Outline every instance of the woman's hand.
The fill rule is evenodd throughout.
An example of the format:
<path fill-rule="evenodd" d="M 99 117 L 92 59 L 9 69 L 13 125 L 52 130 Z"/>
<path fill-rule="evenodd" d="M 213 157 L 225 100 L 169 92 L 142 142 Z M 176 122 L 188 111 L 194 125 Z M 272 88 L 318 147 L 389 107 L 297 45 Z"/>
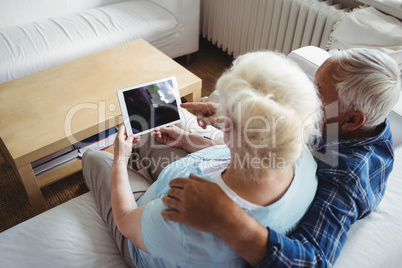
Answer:
<path fill-rule="evenodd" d="M 205 148 L 215 145 L 220 144 L 212 140 L 206 138 L 197 134 L 190 133 L 176 126 L 173 125 L 168 127 L 160 127 L 156 128 L 152 134 L 155 136 L 157 141 L 168 145 L 177 148 L 181 148 L 190 153 L 192 153 Z"/>
<path fill-rule="evenodd" d="M 133 145 L 139 142 L 140 141 L 140 137 L 134 137 L 134 135 L 127 136 L 124 124 L 119 125 L 119 130 L 114 142 L 114 160 L 117 161 L 123 161 L 127 164 L 129 158 L 130 158 L 132 150 Z"/>
<path fill-rule="evenodd" d="M 154 132 L 151 134 L 155 136 L 157 141 L 168 145 L 173 147 L 180 148 L 184 148 L 185 141 L 187 132 L 178 127 L 174 125 L 166 127 L 158 127 L 153 131 Z"/>

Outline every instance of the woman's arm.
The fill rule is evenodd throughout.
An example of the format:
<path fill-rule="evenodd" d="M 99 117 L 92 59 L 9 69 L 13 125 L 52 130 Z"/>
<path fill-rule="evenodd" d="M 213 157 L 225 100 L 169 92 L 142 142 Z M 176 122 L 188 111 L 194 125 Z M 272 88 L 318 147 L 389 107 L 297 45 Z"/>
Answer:
<path fill-rule="evenodd" d="M 142 235 L 141 217 L 145 205 L 139 207 L 138 208 L 133 195 L 128 180 L 127 163 L 130 156 L 133 144 L 139 142 L 139 137 L 134 138 L 133 135 L 127 136 L 125 133 L 125 128 L 123 124 L 119 127 L 119 131 L 114 144 L 114 159 L 111 170 L 111 201 L 113 217 L 120 232 L 136 246 L 143 251 L 148 252 L 145 247 Z"/>
<path fill-rule="evenodd" d="M 154 137 L 155 136 L 157 141 L 174 147 L 181 148 L 190 153 L 212 146 L 220 144 L 224 144 L 219 142 L 206 138 L 197 134 L 190 133 L 174 125 L 167 127 L 157 127 L 153 133 Z"/>

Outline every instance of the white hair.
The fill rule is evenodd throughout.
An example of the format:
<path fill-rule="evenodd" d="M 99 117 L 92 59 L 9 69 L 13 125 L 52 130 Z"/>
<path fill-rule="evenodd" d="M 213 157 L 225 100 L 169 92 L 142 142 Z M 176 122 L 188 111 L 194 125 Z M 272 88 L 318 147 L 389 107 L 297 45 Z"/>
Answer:
<path fill-rule="evenodd" d="M 240 150 L 243 155 L 248 154 L 261 159 L 270 158 L 276 158 L 277 163 L 285 161 L 285 167 L 294 163 L 300 155 L 302 147 L 313 131 L 317 129 L 317 125 L 312 124 L 308 126 L 304 125 L 308 119 L 316 123 L 321 123 L 322 118 L 321 105 L 317 92 L 313 84 L 303 71 L 294 63 L 282 54 L 266 51 L 246 53 L 234 61 L 233 66 L 220 77 L 216 86 L 216 94 L 222 107 L 222 115 L 227 116 L 231 119 L 236 128 L 240 126 L 241 132 L 237 134 L 241 139 Z M 276 166 L 271 166 L 270 169 L 281 168 Z"/>
<path fill-rule="evenodd" d="M 366 115 L 366 121 L 361 128 L 370 128 L 375 127 L 384 122 L 386 117 L 398 101 L 401 88 L 400 70 L 396 62 L 389 56 L 379 50 L 362 48 L 352 48 L 344 51 L 331 51 L 332 56 L 331 60 L 336 60 L 339 64 L 337 75 L 334 79 L 337 81 L 336 88 L 339 98 L 342 111 L 360 111 Z"/>

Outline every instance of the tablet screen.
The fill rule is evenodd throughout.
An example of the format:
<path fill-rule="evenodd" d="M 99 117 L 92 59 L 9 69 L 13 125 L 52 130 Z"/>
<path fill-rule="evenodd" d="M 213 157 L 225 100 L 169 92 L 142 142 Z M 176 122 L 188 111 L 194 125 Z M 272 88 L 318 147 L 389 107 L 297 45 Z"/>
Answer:
<path fill-rule="evenodd" d="M 180 116 L 179 111 L 180 99 L 177 84 L 175 77 L 168 78 L 132 87 L 119 90 L 118 95 L 124 121 L 128 134 L 133 134 L 137 136 L 153 130 L 155 127 L 171 125 L 180 122 Z"/>

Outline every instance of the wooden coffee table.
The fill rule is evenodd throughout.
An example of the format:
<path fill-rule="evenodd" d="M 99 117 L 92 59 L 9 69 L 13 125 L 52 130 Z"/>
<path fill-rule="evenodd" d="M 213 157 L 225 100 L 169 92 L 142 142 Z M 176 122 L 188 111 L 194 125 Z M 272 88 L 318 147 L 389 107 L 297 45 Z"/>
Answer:
<path fill-rule="evenodd" d="M 77 160 L 42 176 L 36 178 L 33 172 L 31 163 L 36 160 L 69 146 L 76 141 L 82 140 L 121 123 L 122 120 L 116 92 L 119 89 L 171 76 L 176 76 L 181 96 L 185 96 L 188 101 L 199 101 L 201 97 L 201 80 L 170 58 L 143 40 L 140 39 L 100 52 L 11 81 L 0 84 L 0 148 L 22 181 L 35 214 L 39 214 L 47 209 L 40 188 L 75 173 L 81 169 L 81 161 Z"/>

